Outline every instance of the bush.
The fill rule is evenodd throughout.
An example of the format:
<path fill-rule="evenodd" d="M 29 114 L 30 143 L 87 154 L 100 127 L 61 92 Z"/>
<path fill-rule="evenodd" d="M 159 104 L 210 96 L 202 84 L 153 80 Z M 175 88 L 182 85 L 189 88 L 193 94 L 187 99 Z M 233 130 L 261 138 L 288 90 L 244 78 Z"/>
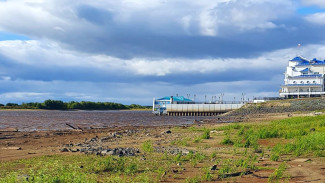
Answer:
<path fill-rule="evenodd" d="M 45 109 L 55 110 L 59 110 L 66 109 L 66 106 L 63 101 L 57 100 L 48 100 L 44 101 L 43 105 Z"/>
<path fill-rule="evenodd" d="M 209 139 L 210 137 L 210 130 L 209 129 L 205 129 L 201 137 L 203 139 Z"/>
<path fill-rule="evenodd" d="M 149 152 L 150 153 L 154 151 L 153 146 L 151 141 L 145 141 L 142 145 L 142 150 L 145 152 Z"/>
<path fill-rule="evenodd" d="M 221 143 L 221 144 L 228 145 L 233 145 L 234 143 L 230 138 L 229 136 L 226 136 Z"/>

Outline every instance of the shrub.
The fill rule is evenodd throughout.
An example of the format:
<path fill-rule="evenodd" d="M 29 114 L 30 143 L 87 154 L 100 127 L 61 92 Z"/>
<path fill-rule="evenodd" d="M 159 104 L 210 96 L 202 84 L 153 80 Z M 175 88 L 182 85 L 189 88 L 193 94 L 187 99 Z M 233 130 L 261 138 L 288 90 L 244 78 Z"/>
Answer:
<path fill-rule="evenodd" d="M 221 143 L 221 144 L 228 145 L 233 145 L 234 143 L 230 138 L 229 136 L 226 136 Z"/>
<path fill-rule="evenodd" d="M 205 129 L 201 137 L 203 139 L 209 139 L 210 137 L 210 130 L 209 129 Z"/>
<path fill-rule="evenodd" d="M 142 145 L 142 150 L 145 152 L 149 152 L 150 153 L 154 151 L 153 146 L 151 141 L 145 141 Z"/>

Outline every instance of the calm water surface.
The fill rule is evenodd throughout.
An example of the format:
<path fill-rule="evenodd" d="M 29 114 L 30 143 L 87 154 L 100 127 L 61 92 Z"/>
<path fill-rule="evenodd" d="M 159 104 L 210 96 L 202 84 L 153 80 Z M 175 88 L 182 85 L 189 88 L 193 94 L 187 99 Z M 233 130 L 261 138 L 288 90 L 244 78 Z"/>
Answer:
<path fill-rule="evenodd" d="M 14 111 L 10 111 L 2 110 L 0 113 L 0 128 L 7 128 L 12 127 L 17 128 L 21 131 L 48 130 L 60 130 L 69 129 L 66 123 L 74 125 L 78 125 L 87 128 L 94 127 L 98 127 L 129 126 L 154 126 L 175 125 L 192 124 L 196 120 L 211 118 L 214 117 L 200 117 L 170 116 L 156 116 L 151 113 L 151 111 L 50 111 L 42 110 Z"/>

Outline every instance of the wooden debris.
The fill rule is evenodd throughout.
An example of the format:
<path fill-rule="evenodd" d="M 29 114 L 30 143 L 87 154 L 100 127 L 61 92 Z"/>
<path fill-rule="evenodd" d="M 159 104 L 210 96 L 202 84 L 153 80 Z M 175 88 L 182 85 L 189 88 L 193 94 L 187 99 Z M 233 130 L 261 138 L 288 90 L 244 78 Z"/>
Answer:
<path fill-rule="evenodd" d="M 0 132 L 18 132 L 18 129 L 16 128 L 7 128 L 3 129 L 0 129 Z"/>

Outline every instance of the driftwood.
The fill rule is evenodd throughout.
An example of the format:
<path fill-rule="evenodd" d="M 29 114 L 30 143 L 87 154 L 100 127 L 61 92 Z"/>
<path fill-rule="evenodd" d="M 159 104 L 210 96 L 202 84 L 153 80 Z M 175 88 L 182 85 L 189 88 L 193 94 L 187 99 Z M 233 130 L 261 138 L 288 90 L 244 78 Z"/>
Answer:
<path fill-rule="evenodd" d="M 66 125 L 73 129 L 79 129 L 70 124 L 66 123 Z"/>
<path fill-rule="evenodd" d="M 7 128 L 3 129 L 0 129 L 0 132 L 18 132 L 18 129 L 16 128 Z"/>
<path fill-rule="evenodd" d="M 218 177 L 221 178 L 226 178 L 239 176 L 244 175 L 252 174 L 254 172 L 248 171 L 244 171 L 246 172 L 240 172 L 225 174 Z"/>
<path fill-rule="evenodd" d="M 79 130 L 83 131 L 83 128 L 78 125 L 76 127 L 70 124 L 66 123 L 66 125 L 75 130 Z"/>

